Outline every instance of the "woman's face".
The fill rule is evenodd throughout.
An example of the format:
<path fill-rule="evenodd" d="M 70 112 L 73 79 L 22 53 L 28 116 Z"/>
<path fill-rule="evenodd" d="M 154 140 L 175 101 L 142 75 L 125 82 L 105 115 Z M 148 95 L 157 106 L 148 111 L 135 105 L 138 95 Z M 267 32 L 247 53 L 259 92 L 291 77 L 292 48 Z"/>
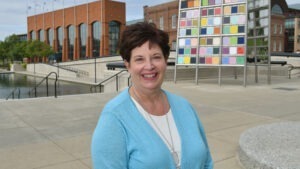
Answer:
<path fill-rule="evenodd" d="M 133 84 L 135 87 L 141 90 L 151 90 L 160 89 L 162 83 L 164 79 L 164 76 L 167 65 L 161 49 L 157 44 L 152 44 L 151 49 L 149 45 L 149 40 L 139 47 L 134 48 L 131 52 L 131 55 L 130 62 L 125 61 L 125 64 L 131 76 Z"/>

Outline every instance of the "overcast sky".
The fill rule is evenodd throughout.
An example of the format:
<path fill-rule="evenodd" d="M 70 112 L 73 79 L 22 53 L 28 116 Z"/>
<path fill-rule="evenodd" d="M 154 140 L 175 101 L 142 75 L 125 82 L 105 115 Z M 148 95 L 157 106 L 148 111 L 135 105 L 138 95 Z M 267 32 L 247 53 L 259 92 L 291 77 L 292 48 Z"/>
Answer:
<path fill-rule="evenodd" d="M 72 6 L 88 2 L 97 1 L 95 0 L 0 0 L 0 41 L 2 41 L 8 36 L 14 34 L 23 34 L 27 32 L 27 26 L 26 19 L 27 15 L 32 15 L 36 13 L 40 13 L 43 11 L 50 11 L 58 9 L 65 7 Z M 139 19 L 143 18 L 143 6 L 147 5 L 151 6 L 166 2 L 172 1 L 174 0 L 116 0 L 119 1 L 126 2 L 126 21 L 130 20 Z M 297 0 L 285 0 L 289 4 L 293 4 Z"/>

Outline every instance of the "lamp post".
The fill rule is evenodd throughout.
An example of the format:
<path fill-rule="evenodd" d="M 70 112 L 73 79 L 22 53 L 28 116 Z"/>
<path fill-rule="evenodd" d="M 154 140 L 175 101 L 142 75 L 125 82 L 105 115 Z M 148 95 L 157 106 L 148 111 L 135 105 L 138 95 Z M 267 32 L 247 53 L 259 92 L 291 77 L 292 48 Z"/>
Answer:
<path fill-rule="evenodd" d="M 94 69 L 95 73 L 94 71 L 95 75 L 94 83 L 97 83 L 97 77 L 96 70 L 97 72 L 96 66 L 97 68 L 97 64 L 96 60 L 97 62 L 96 53 L 98 51 L 94 50 L 93 49 L 94 63 Z"/>

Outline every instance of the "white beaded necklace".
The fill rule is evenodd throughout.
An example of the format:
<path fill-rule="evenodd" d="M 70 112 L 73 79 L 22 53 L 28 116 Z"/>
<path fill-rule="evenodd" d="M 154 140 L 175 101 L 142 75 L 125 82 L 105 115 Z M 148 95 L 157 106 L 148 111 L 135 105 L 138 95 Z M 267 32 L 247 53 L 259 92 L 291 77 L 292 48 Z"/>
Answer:
<path fill-rule="evenodd" d="M 170 146 L 170 151 L 172 155 L 174 161 L 177 169 L 180 169 L 179 158 L 178 154 L 175 150 L 174 145 L 172 134 L 170 127 L 168 115 L 169 113 L 166 114 L 166 120 L 171 140 L 171 144 L 169 141 L 158 126 L 154 120 L 151 116 L 145 109 L 141 101 L 141 100 L 136 94 L 133 88 L 132 91 L 132 92 L 135 97 L 137 101 L 145 111 L 147 115 L 151 121 L 152 122 L 159 133 L 168 145 L 169 148 Z M 165 105 L 164 103 L 162 104 Z M 164 101 L 164 99 L 162 100 Z"/>

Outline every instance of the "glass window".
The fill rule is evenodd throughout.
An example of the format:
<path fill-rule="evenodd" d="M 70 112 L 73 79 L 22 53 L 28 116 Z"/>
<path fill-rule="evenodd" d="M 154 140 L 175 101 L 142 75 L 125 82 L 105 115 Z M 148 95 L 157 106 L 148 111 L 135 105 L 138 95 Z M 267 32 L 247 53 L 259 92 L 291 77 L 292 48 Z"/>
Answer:
<path fill-rule="evenodd" d="M 273 41 L 273 51 L 276 51 L 276 41 Z"/>
<path fill-rule="evenodd" d="M 52 48 L 53 46 L 53 38 L 54 40 L 53 33 L 53 28 L 52 30 L 51 28 L 47 30 L 47 42 Z"/>
<path fill-rule="evenodd" d="M 86 24 L 80 24 L 79 28 L 80 32 L 80 38 L 79 36 L 80 46 L 80 58 L 82 59 L 86 57 L 86 39 L 87 35 L 86 28 Z"/>
<path fill-rule="evenodd" d="M 274 34 L 278 33 L 277 32 L 277 24 L 274 24 Z"/>
<path fill-rule="evenodd" d="M 31 31 L 30 36 L 31 40 L 36 40 L 36 35 L 35 31 Z"/>
<path fill-rule="evenodd" d="M 57 46 L 57 50 L 58 54 L 56 59 L 58 60 L 56 61 L 61 61 L 62 55 L 63 40 L 64 38 L 63 31 L 62 27 L 58 27 L 57 30 L 57 42 L 58 40 Z"/>
<path fill-rule="evenodd" d="M 164 20 L 162 16 L 159 18 L 159 28 L 162 30 L 164 30 Z"/>
<path fill-rule="evenodd" d="M 177 15 L 175 14 L 173 15 L 172 16 L 172 29 L 176 29 L 177 25 Z"/>
<path fill-rule="evenodd" d="M 280 40 L 278 46 L 278 51 L 281 52 L 282 50 L 282 42 Z"/>
<path fill-rule="evenodd" d="M 275 4 L 272 8 L 271 10 L 272 14 L 283 14 L 283 11 L 281 7 L 277 4 Z"/>
<path fill-rule="evenodd" d="M 42 42 L 44 42 L 45 38 L 44 37 L 44 30 L 39 30 L 39 40 Z"/>
<path fill-rule="evenodd" d="M 120 31 L 120 23 L 119 23 L 115 21 L 111 21 L 109 24 L 109 45 L 110 55 L 113 55 L 117 54 L 117 47 L 119 39 Z"/>
<path fill-rule="evenodd" d="M 92 47 L 93 57 L 99 56 L 100 54 L 100 44 L 102 35 L 101 35 L 102 33 L 101 28 L 100 24 L 101 26 L 100 22 L 97 21 L 93 23 L 92 26 L 92 33 L 93 37 L 92 44 L 93 42 Z"/>
<path fill-rule="evenodd" d="M 71 25 L 67 28 L 68 36 L 68 58 L 69 60 L 73 60 L 74 51 L 75 37 L 75 27 L 72 25 Z"/>

